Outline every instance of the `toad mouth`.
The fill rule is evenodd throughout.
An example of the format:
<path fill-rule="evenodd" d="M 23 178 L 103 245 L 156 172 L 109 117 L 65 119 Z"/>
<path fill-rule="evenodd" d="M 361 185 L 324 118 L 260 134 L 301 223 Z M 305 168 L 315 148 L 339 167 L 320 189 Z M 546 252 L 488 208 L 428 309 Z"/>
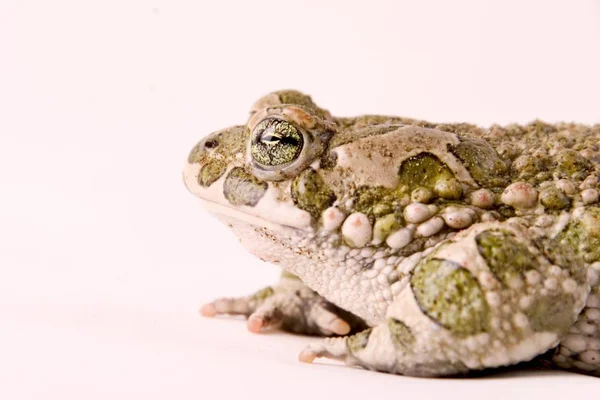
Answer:
<path fill-rule="evenodd" d="M 204 208 L 212 214 L 244 222 L 254 226 L 269 229 L 267 230 L 282 232 L 288 234 L 292 233 L 292 231 L 300 231 L 313 230 L 311 229 L 305 229 L 295 226 L 269 221 L 258 216 L 253 215 L 232 207 L 213 201 L 200 198 L 200 201 Z"/>

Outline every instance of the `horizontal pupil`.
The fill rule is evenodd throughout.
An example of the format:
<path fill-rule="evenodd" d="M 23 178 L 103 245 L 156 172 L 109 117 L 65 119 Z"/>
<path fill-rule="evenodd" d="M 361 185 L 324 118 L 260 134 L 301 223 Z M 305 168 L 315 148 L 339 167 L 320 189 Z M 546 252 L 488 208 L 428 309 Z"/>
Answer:
<path fill-rule="evenodd" d="M 261 137 L 261 141 L 266 144 L 275 144 L 281 141 L 281 136 L 268 133 L 266 134 L 265 134 Z"/>
<path fill-rule="evenodd" d="M 298 145 L 298 140 L 295 138 L 289 136 L 285 136 L 283 137 L 277 134 L 266 133 L 260 139 L 262 143 L 269 145 L 273 145 L 281 143 L 283 144 Z"/>

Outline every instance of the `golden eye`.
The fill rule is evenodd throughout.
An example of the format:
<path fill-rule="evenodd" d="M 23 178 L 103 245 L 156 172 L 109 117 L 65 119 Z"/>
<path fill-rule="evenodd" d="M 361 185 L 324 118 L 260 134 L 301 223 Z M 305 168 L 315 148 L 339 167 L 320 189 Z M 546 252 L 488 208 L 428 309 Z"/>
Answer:
<path fill-rule="evenodd" d="M 254 130 L 251 146 L 251 154 L 254 160 L 258 163 L 265 166 L 279 166 L 288 164 L 296 159 L 300 155 L 304 142 L 302 133 L 292 124 L 286 121 L 272 118 L 263 121 L 258 124 Z"/>

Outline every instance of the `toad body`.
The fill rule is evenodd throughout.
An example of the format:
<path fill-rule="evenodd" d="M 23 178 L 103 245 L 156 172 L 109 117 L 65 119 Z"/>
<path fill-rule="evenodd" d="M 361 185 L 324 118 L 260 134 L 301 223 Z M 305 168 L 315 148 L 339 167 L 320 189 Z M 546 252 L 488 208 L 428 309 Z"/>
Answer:
<path fill-rule="evenodd" d="M 238 314 L 248 316 L 248 329 L 254 333 L 273 327 L 304 334 L 330 336 L 318 344 L 308 346 L 299 357 L 309 363 L 318 357 L 332 358 L 373 370 L 416 376 L 442 376 L 515 364 L 537 358 L 549 365 L 600 376 L 600 126 L 535 123 L 485 129 L 467 124 L 438 124 L 398 117 L 366 115 L 354 118 L 336 118 L 299 91 L 271 92 L 253 105 L 248 123 L 221 130 L 202 139 L 190 152 L 183 175 L 187 189 L 202 199 L 208 210 L 230 227 L 243 245 L 260 258 L 284 268 L 280 283 L 243 298 L 220 298 L 202 307 L 203 315 Z"/>

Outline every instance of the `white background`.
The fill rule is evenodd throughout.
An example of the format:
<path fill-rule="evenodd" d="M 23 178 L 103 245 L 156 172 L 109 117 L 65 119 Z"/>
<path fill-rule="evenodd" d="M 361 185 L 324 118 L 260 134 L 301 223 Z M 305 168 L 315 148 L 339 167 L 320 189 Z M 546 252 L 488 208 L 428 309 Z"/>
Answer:
<path fill-rule="evenodd" d="M 250 335 L 242 321 L 225 319 L 206 320 L 197 315 L 198 306 L 218 295 L 244 295 L 274 281 L 279 272 L 246 253 L 233 236 L 206 214 L 182 185 L 181 168 L 189 150 L 202 136 L 223 127 L 244 122 L 251 102 L 268 91 L 285 88 L 299 88 L 337 115 L 388 113 L 440 121 L 466 121 L 480 124 L 526 122 L 535 118 L 600 123 L 600 3 L 596 1 L 441 2 L 317 1 L 38 1 L 0 0 L 0 399 L 199 399 L 225 398 L 298 399 L 399 398 L 535 398 L 593 397 L 600 392 L 600 380 L 573 374 L 529 372 L 468 380 L 428 380 L 386 375 L 325 364 L 303 365 L 295 359 L 309 339 L 281 334 Z"/>

